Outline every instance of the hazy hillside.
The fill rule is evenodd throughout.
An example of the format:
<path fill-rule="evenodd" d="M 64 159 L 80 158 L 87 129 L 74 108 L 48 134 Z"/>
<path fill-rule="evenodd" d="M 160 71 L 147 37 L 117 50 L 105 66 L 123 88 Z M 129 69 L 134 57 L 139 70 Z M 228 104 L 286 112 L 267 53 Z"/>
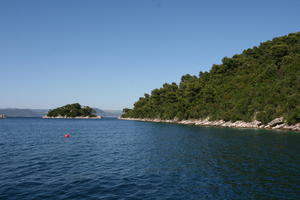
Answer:
<path fill-rule="evenodd" d="M 104 117 L 119 117 L 122 113 L 122 111 L 118 110 L 104 110 L 96 108 L 92 108 L 98 113 L 96 114 Z"/>
<path fill-rule="evenodd" d="M 4 109 L 0 109 L 0 114 L 4 114 L 8 116 L 9 117 L 40 117 L 46 114 L 47 114 L 48 110 L 46 109 L 26 109 L 10 108 L 6 108 Z"/>

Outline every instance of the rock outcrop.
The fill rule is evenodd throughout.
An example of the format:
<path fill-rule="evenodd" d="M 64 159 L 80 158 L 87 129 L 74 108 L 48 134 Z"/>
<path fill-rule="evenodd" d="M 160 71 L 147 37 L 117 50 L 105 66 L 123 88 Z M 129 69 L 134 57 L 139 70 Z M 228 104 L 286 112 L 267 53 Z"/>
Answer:
<path fill-rule="evenodd" d="M 273 127 L 277 125 L 282 124 L 284 123 L 283 118 L 284 117 L 279 117 L 281 118 L 277 118 L 268 123 L 268 126 Z"/>
<path fill-rule="evenodd" d="M 6 115 L 4 114 L 0 114 L 0 119 L 3 118 L 1 119 L 6 118 Z"/>

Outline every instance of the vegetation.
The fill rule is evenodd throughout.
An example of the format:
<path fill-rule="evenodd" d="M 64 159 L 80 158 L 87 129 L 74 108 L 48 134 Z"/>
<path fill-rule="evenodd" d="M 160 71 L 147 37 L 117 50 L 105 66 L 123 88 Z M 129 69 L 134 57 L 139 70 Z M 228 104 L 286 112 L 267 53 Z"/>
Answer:
<path fill-rule="evenodd" d="M 209 117 L 210 120 L 216 120 L 235 121 L 239 120 L 248 121 L 259 120 L 265 124 L 277 117 L 283 117 L 290 124 L 294 124 L 300 122 L 300 31 L 262 43 L 257 47 L 245 50 L 241 54 L 223 58 L 222 64 L 217 65 L 213 65 L 209 72 L 200 72 L 198 76 L 186 75 L 182 76 L 181 81 L 178 85 L 176 83 L 164 84 L 161 88 L 152 90 L 151 94 L 146 94 L 135 103 L 133 109 L 124 108 L 122 117 L 143 118 L 178 119 L 201 119 Z"/>
<path fill-rule="evenodd" d="M 47 115 L 49 117 L 56 117 L 60 116 L 71 117 L 96 117 L 96 111 L 91 108 L 88 106 L 83 106 L 83 107 L 78 103 L 74 103 L 76 104 L 68 104 L 64 106 L 54 109 L 49 111 Z"/>

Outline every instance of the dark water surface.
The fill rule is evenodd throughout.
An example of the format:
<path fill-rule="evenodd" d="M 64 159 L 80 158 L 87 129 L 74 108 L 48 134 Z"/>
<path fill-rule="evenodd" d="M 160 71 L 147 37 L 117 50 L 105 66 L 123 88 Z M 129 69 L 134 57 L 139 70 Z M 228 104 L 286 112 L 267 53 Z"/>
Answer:
<path fill-rule="evenodd" d="M 78 200 L 99 199 L 206 199 L 294 199 L 300 199 L 300 133 L 257 130 L 244 130 L 220 128 L 207 128 L 179 125 L 115 120 L 117 119 L 89 120 L 81 120 L 18 118 L 0 120 L 0 200 L 47 199 L 74 199 Z M 70 139 L 63 138 L 66 132 L 70 133 Z"/>

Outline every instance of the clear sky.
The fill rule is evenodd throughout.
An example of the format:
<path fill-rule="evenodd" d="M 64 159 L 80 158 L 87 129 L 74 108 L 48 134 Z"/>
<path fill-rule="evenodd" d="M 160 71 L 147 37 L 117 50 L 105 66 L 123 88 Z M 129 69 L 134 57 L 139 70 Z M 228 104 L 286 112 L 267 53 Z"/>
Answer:
<path fill-rule="evenodd" d="M 218 1 L 214 0 L 114 0 L 35 0 L 0 0 L 0 108 L 12 107 L 25 108 L 51 108 L 69 103 L 78 102 L 82 104 L 105 109 L 120 109 L 131 106 L 139 97 L 166 82 L 179 82 L 181 76 L 188 73 L 196 75 L 201 71 L 207 71 L 215 63 L 220 63 L 223 57 L 239 53 L 244 49 L 255 46 L 264 41 L 293 32 L 300 31 L 300 0 L 235 0 Z"/>

